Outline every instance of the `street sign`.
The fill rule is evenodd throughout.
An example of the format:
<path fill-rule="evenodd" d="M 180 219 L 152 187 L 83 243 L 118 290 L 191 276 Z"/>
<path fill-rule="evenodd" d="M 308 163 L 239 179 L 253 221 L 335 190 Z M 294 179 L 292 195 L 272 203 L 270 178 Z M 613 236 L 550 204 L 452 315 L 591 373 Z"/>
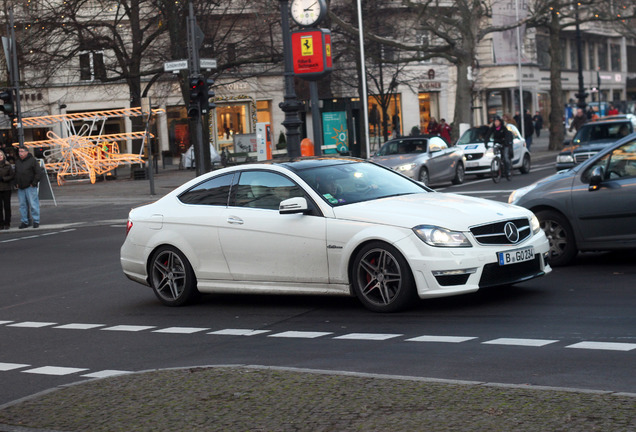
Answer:
<path fill-rule="evenodd" d="M 201 58 L 200 61 L 200 68 L 203 69 L 216 69 L 217 67 L 217 60 L 215 59 L 207 59 Z"/>
<path fill-rule="evenodd" d="M 188 60 L 184 59 L 185 60 L 179 60 L 175 61 L 167 62 L 164 63 L 164 71 L 167 72 L 174 72 L 185 69 L 188 69 Z"/>

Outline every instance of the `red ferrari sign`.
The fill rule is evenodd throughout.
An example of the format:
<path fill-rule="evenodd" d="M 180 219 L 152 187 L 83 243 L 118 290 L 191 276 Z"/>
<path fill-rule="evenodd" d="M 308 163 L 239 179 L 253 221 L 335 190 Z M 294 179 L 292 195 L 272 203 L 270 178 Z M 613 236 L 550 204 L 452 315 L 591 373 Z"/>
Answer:
<path fill-rule="evenodd" d="M 332 70 L 330 31 L 326 29 L 309 30 L 297 31 L 292 33 L 292 45 L 294 73 L 302 78 L 310 80 L 316 80 L 322 77 Z"/>

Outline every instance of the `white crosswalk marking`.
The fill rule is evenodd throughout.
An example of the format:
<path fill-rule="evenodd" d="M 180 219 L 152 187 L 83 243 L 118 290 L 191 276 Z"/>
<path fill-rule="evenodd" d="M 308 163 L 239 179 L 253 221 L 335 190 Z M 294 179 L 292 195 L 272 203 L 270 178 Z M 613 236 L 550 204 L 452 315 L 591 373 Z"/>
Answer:
<path fill-rule="evenodd" d="M 342 336 L 334 337 L 334 339 L 355 340 L 378 340 L 376 341 L 386 340 L 398 337 L 404 335 L 400 334 L 390 334 L 368 333 L 350 333 Z"/>
<path fill-rule="evenodd" d="M 83 330 L 87 330 L 105 326 L 105 324 L 98 324 L 78 323 L 73 323 L 69 324 L 63 325 L 53 327 L 53 328 L 58 329 L 64 329 Z"/>
<path fill-rule="evenodd" d="M 502 345 L 520 346 L 537 347 L 541 347 L 550 344 L 558 342 L 558 340 L 529 339 L 505 338 L 500 338 L 492 340 L 483 342 L 483 344 Z"/>
<path fill-rule="evenodd" d="M 0 325 L 8 324 L 14 322 L 12 321 L 0 321 Z"/>
<path fill-rule="evenodd" d="M 225 329 L 223 330 L 215 331 L 207 333 L 213 335 L 221 335 L 242 336 L 252 336 L 271 332 L 268 330 L 263 330 L 241 329 Z"/>
<path fill-rule="evenodd" d="M 270 335 L 267 337 L 286 338 L 307 338 L 309 339 L 316 338 L 332 334 L 331 332 L 318 332 L 296 331 L 288 331 L 284 332 Z"/>
<path fill-rule="evenodd" d="M 441 336 L 425 335 L 417 337 L 414 338 L 406 339 L 406 341 L 419 342 L 429 342 L 450 343 L 459 343 L 471 340 L 478 339 L 475 337 L 471 337 L 449 336 Z"/>
<path fill-rule="evenodd" d="M 209 328 L 186 327 L 171 327 L 167 328 L 160 329 L 152 331 L 155 333 L 181 334 L 190 334 L 203 331 L 210 330 Z"/>
<path fill-rule="evenodd" d="M 8 363 L 1 363 L 0 361 L 0 371 L 8 371 L 23 368 L 31 366 L 28 364 Z"/>
<path fill-rule="evenodd" d="M 27 321 L 25 322 L 21 322 L 7 325 L 9 326 L 7 327 L 12 327 L 31 328 L 38 328 L 56 325 L 58 323 L 50 322 L 37 322 Z"/>
<path fill-rule="evenodd" d="M 157 327 L 153 326 L 144 326 L 124 325 L 116 325 L 118 326 L 106 327 L 99 330 L 114 331 L 136 332 L 147 330 Z"/>
<path fill-rule="evenodd" d="M 52 366 L 43 366 L 45 367 L 40 367 L 23 371 L 25 373 L 37 374 L 48 375 L 60 376 L 73 374 L 85 371 L 89 369 L 83 368 L 60 367 Z"/>
<path fill-rule="evenodd" d="M 597 350 L 602 350 L 625 351 L 630 351 L 636 349 L 636 344 L 626 343 L 595 342 L 584 341 L 584 342 L 577 343 L 572 345 L 566 346 L 566 348 L 588 349 Z"/>
<path fill-rule="evenodd" d="M 121 375 L 133 373 L 134 372 L 129 371 L 113 370 L 103 370 L 97 372 L 86 374 L 81 375 L 82 377 L 95 378 L 103 378 Z"/>

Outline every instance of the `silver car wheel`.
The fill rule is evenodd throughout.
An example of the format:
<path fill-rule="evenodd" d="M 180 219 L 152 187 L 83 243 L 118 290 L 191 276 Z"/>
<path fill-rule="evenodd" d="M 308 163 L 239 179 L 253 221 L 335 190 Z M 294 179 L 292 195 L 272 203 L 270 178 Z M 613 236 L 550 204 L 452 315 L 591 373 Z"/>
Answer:
<path fill-rule="evenodd" d="M 422 183 L 427 186 L 429 186 L 429 177 L 428 172 L 426 168 L 421 168 L 420 172 L 419 173 L 418 180 Z"/>
<path fill-rule="evenodd" d="M 192 299 L 197 292 L 192 269 L 188 261 L 177 250 L 170 247 L 163 247 L 154 254 L 151 265 L 150 274 L 150 282 L 156 295 L 164 304 L 172 306 L 178 306 L 184 304 Z"/>
<path fill-rule="evenodd" d="M 572 229 L 567 219 L 560 214 L 550 210 L 545 210 L 536 213 L 540 222 L 540 226 L 544 232 L 549 241 L 549 261 L 552 266 L 561 266 L 569 264 L 573 261 L 578 252 Z"/>

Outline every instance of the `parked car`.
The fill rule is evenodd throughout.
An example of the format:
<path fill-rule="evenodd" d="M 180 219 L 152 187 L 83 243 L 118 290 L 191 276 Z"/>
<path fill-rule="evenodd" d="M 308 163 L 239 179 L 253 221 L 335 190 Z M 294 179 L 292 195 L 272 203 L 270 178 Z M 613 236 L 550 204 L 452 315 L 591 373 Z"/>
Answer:
<path fill-rule="evenodd" d="M 556 170 L 558 171 L 571 168 L 576 165 L 588 159 L 609 145 L 630 134 L 636 130 L 636 117 L 632 114 L 622 114 L 624 115 L 607 116 L 584 124 L 576 133 L 572 140 L 566 142 L 566 147 L 557 155 L 556 162 Z"/>
<path fill-rule="evenodd" d="M 476 174 L 480 176 L 491 174 L 491 163 L 494 157 L 492 138 L 488 146 L 483 143 L 488 130 L 489 126 L 485 125 L 483 126 L 470 128 L 462 134 L 456 145 L 463 149 L 466 160 L 466 174 Z M 529 173 L 531 169 L 531 156 L 526 146 L 525 140 L 516 127 L 510 123 L 505 126 L 513 133 L 513 155 L 511 159 L 513 169 L 517 169 L 523 174 Z"/>
<path fill-rule="evenodd" d="M 168 306 L 179 306 L 196 298 L 199 293 L 326 294 L 356 296 L 370 310 L 391 313 L 409 306 L 418 298 L 447 296 L 473 292 L 484 287 L 512 284 L 544 275 L 552 270 L 546 261 L 549 244 L 534 215 L 523 208 L 489 200 L 435 192 L 418 182 L 371 162 L 357 159 L 319 157 L 283 162 L 256 163 L 224 168 L 195 178 L 153 203 L 133 209 L 129 215 L 126 238 L 120 250 L 121 265 L 126 276 L 132 280 L 152 287 L 159 300 Z"/>
<path fill-rule="evenodd" d="M 370 159 L 375 162 L 388 167 L 409 177 L 418 180 L 427 185 L 449 182 L 456 184 L 463 184 L 465 171 L 463 153 L 460 149 L 453 147 L 449 148 L 443 138 L 436 136 L 423 135 L 421 136 L 400 138 L 387 141 Z"/>
<path fill-rule="evenodd" d="M 569 170 L 559 172 L 524 188 L 514 191 L 509 198 L 509 202 L 532 210 L 537 216 L 550 242 L 550 264 L 556 266 L 570 264 L 579 251 L 606 250 L 636 248 L 636 134 L 632 134 L 608 147 L 593 157 Z"/>

